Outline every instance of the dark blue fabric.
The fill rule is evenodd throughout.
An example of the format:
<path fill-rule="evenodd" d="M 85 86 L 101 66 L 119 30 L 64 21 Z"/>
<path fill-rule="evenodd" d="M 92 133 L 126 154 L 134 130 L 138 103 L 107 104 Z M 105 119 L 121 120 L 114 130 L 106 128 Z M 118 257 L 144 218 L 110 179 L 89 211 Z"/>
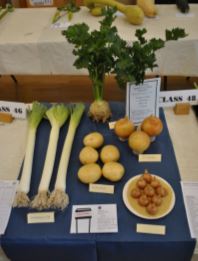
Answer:
<path fill-rule="evenodd" d="M 161 109 L 160 116 L 164 125 L 164 129 L 162 133 L 150 147 L 147 153 L 162 153 L 162 163 L 138 163 L 137 158 L 128 147 L 126 142 L 121 142 L 109 128 L 107 124 L 93 123 L 85 114 L 81 122 L 76 135 L 71 155 L 67 179 L 67 189 L 70 199 L 70 206 L 64 211 L 55 213 L 56 222 L 53 224 L 27 224 L 26 219 L 27 213 L 35 212 L 29 209 L 13 209 L 5 235 L 1 239 L 2 246 L 9 258 L 14 261 L 32 260 L 43 261 L 71 261 L 109 261 L 110 258 L 115 261 L 145 260 L 162 261 L 190 261 L 195 245 L 195 240 L 190 237 L 180 184 L 180 177 L 171 141 L 169 135 L 163 111 Z M 125 175 L 121 181 L 115 184 L 115 195 L 106 195 L 94 193 L 89 193 L 87 185 L 80 183 L 77 178 L 77 172 L 80 166 L 78 158 L 79 152 L 83 145 L 82 141 L 85 134 L 91 131 L 99 131 L 103 133 L 106 144 L 114 144 L 119 147 L 121 154 L 120 162 L 125 166 L 126 170 Z M 160 176 L 168 181 L 174 189 L 176 197 L 176 203 L 174 208 L 168 216 L 155 221 L 150 221 L 137 217 L 128 211 L 124 205 L 122 198 L 122 193 L 123 187 L 129 178 L 143 172 L 146 167 L 150 172 Z M 116 203 L 118 210 L 118 224 L 119 232 L 107 234 L 81 234 L 77 235 L 69 233 L 71 218 L 71 207 L 75 204 L 96 204 L 99 203 Z M 33 168 L 33 176 L 31 184 L 31 196 L 35 195 L 40 178 L 47 148 L 50 125 L 45 119 L 38 129 Z M 139 234 L 135 232 L 137 223 L 159 224 L 166 225 L 166 236 Z M 68 125 L 67 123 L 61 130 L 51 186 L 52 190 L 63 144 Z M 111 104 L 113 114 L 112 121 L 120 118 L 124 116 L 125 108 L 125 104 L 116 102 Z M 111 182 L 101 179 L 100 183 L 108 184 Z"/>

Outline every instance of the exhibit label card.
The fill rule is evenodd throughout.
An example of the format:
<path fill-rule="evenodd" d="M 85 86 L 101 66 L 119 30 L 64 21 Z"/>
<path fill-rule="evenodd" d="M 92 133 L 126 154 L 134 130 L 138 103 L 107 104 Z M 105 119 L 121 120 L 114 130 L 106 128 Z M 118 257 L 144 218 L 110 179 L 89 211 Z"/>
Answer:
<path fill-rule="evenodd" d="M 139 125 L 147 116 L 152 115 L 159 116 L 159 106 L 158 104 L 160 87 L 161 79 L 159 78 L 152 78 L 154 79 L 149 79 L 144 81 L 143 84 L 136 85 L 131 83 L 127 83 L 126 102 L 126 115 L 133 121 L 135 125 Z"/>
<path fill-rule="evenodd" d="M 27 104 L 18 102 L 4 101 L 0 101 L 0 112 L 8 113 L 12 115 L 14 118 L 25 119 L 26 117 L 26 105 Z"/>
<path fill-rule="evenodd" d="M 54 212 L 35 212 L 33 213 L 28 213 L 27 216 L 27 222 L 28 224 L 43 223 L 54 223 L 55 221 Z"/>
<path fill-rule="evenodd" d="M 72 210 L 72 215 L 71 222 L 70 233 L 77 233 L 75 234 L 82 233 L 114 233 L 118 232 L 117 215 L 117 205 L 115 204 L 99 204 L 95 205 L 90 204 L 92 205 L 73 205 Z"/>
<path fill-rule="evenodd" d="M 154 234 L 165 235 L 166 233 L 166 227 L 163 225 L 142 224 L 137 224 L 136 227 L 136 232 L 139 233 Z"/>
<path fill-rule="evenodd" d="M 139 154 L 138 157 L 138 161 L 141 162 L 161 162 L 162 160 L 162 155 L 160 154 Z"/>
<path fill-rule="evenodd" d="M 1 180 L 0 183 L 0 235 L 4 234 L 6 228 L 8 223 L 12 207 L 16 191 L 18 183 L 18 181 L 16 180 Z"/>
<path fill-rule="evenodd" d="M 98 184 L 91 183 L 90 185 L 89 183 L 89 192 L 101 193 L 114 194 L 114 185 L 110 185 Z"/>
<path fill-rule="evenodd" d="M 187 214 L 188 221 L 190 229 L 191 237 L 194 238 L 198 238 L 198 182 L 188 181 L 181 181 L 181 183 L 184 199 L 185 206 Z"/>

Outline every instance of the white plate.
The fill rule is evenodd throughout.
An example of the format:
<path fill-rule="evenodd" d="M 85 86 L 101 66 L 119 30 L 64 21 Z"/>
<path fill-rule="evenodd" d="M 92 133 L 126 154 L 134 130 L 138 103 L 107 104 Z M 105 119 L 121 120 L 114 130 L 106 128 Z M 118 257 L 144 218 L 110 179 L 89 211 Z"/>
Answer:
<path fill-rule="evenodd" d="M 146 219 L 158 219 L 168 215 L 173 208 L 175 204 L 175 194 L 173 189 L 169 183 L 167 181 L 160 177 L 156 175 L 152 174 L 151 175 L 156 177 L 160 182 L 168 191 L 168 195 L 162 199 L 164 202 L 162 204 L 159 208 L 159 212 L 154 215 L 151 215 L 147 213 L 145 207 L 141 207 L 137 202 L 137 199 L 131 197 L 130 194 L 131 189 L 135 186 L 136 182 L 138 179 L 142 174 L 139 175 L 135 176 L 128 180 L 124 187 L 123 192 L 123 199 L 124 203 L 128 209 L 130 211 L 137 216 Z"/>

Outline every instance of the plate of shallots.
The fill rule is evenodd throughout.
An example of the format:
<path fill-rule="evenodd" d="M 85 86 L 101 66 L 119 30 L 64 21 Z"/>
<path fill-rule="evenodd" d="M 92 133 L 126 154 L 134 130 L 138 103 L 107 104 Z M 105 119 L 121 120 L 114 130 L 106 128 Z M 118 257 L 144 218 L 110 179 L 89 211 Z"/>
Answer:
<path fill-rule="evenodd" d="M 125 205 L 128 209 L 130 211 L 137 216 L 146 219 L 158 219 L 163 217 L 169 214 L 173 208 L 175 204 L 175 194 L 173 189 L 171 185 L 164 179 L 157 175 L 148 173 L 146 169 L 145 172 L 142 174 L 137 175 L 128 180 L 124 187 L 123 192 L 123 200 Z"/>

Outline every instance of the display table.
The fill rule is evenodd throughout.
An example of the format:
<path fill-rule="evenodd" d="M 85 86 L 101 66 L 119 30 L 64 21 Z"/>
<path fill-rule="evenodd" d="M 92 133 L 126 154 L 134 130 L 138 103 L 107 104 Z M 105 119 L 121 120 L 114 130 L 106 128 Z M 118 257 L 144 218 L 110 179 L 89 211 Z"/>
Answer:
<path fill-rule="evenodd" d="M 138 163 L 137 158 L 128 147 L 126 142 L 122 142 L 108 129 L 107 124 L 101 124 L 93 123 L 85 114 L 82 120 L 77 133 L 73 147 L 69 166 L 67 184 L 67 189 L 70 199 L 70 205 L 65 211 L 56 213 L 56 222 L 53 224 L 37 224 L 31 225 L 26 223 L 26 214 L 33 211 L 28 209 L 13 209 L 9 223 L 5 234 L 1 239 L 2 246 L 8 257 L 12 260 L 35 260 L 40 261 L 49 260 L 65 260 L 106 261 L 111 257 L 114 261 L 126 260 L 124 261 L 135 260 L 171 260 L 190 260 L 194 250 L 195 242 L 190 236 L 183 200 L 180 184 L 180 177 L 172 145 L 165 120 L 164 114 L 161 110 L 160 116 L 164 124 L 164 128 L 163 132 L 151 146 L 147 153 L 162 153 L 162 163 Z M 89 193 L 87 186 L 78 181 L 76 174 L 80 165 L 78 158 L 79 152 L 82 147 L 82 140 L 85 134 L 96 130 L 102 132 L 104 136 L 106 144 L 114 144 L 119 147 L 121 154 L 120 162 L 126 167 L 126 173 L 122 180 L 115 185 L 115 195 L 108 195 L 93 193 Z M 150 172 L 160 176 L 168 181 L 174 189 L 176 197 L 176 204 L 170 214 L 163 218 L 153 221 L 145 220 L 137 217 L 128 211 L 124 205 L 122 198 L 122 193 L 123 187 L 128 179 L 144 171 L 147 168 Z M 104 204 L 106 203 L 116 203 L 118 211 L 118 233 L 106 234 L 70 234 L 71 210 L 71 206 L 75 204 Z M 39 177 L 42 170 L 50 127 L 48 121 L 43 121 L 38 131 L 33 169 L 33 177 L 31 187 L 31 196 L 35 193 L 39 181 Z M 161 224 L 166 226 L 166 236 L 136 233 L 136 223 L 157 224 Z M 114 117 L 112 120 L 116 120 L 124 115 L 124 103 L 111 103 Z M 55 167 L 56 171 L 67 126 L 64 126 L 61 131 Z M 53 185 L 56 172 L 55 170 L 52 182 Z M 101 180 L 102 183 L 110 184 L 108 182 Z"/>
<path fill-rule="evenodd" d="M 39 75 L 64 74 L 68 75 L 83 74 L 88 74 L 85 70 L 76 70 L 73 66 L 74 57 L 72 53 L 72 47 L 60 33 L 65 28 L 60 28 L 56 29 L 51 27 L 51 21 L 56 9 L 54 8 L 26 8 L 24 9 L 17 9 L 12 13 L 7 14 L 0 22 L 0 74 L 5 75 L 34 74 Z M 154 74 L 163 75 L 192 76 L 198 76 L 198 36 L 197 32 L 198 16 L 198 4 L 190 4 L 190 14 L 181 14 L 178 10 L 175 4 L 173 5 L 158 5 L 159 15 L 155 18 L 145 18 L 141 26 L 130 25 L 120 13 L 114 23 L 117 27 L 121 37 L 130 42 L 135 40 L 135 30 L 139 28 L 146 28 L 148 32 L 146 37 L 149 39 L 154 37 L 157 38 L 162 37 L 164 40 L 165 30 L 179 27 L 185 29 L 188 37 L 175 42 L 173 41 L 167 43 L 165 47 L 157 52 L 157 63 L 159 67 L 155 69 Z M 98 21 L 102 19 L 94 17 L 90 15 L 87 8 L 82 7 L 80 12 L 74 14 L 71 24 L 85 22 L 93 29 L 99 27 Z M 61 22 L 68 22 L 66 18 L 62 18 Z"/>

